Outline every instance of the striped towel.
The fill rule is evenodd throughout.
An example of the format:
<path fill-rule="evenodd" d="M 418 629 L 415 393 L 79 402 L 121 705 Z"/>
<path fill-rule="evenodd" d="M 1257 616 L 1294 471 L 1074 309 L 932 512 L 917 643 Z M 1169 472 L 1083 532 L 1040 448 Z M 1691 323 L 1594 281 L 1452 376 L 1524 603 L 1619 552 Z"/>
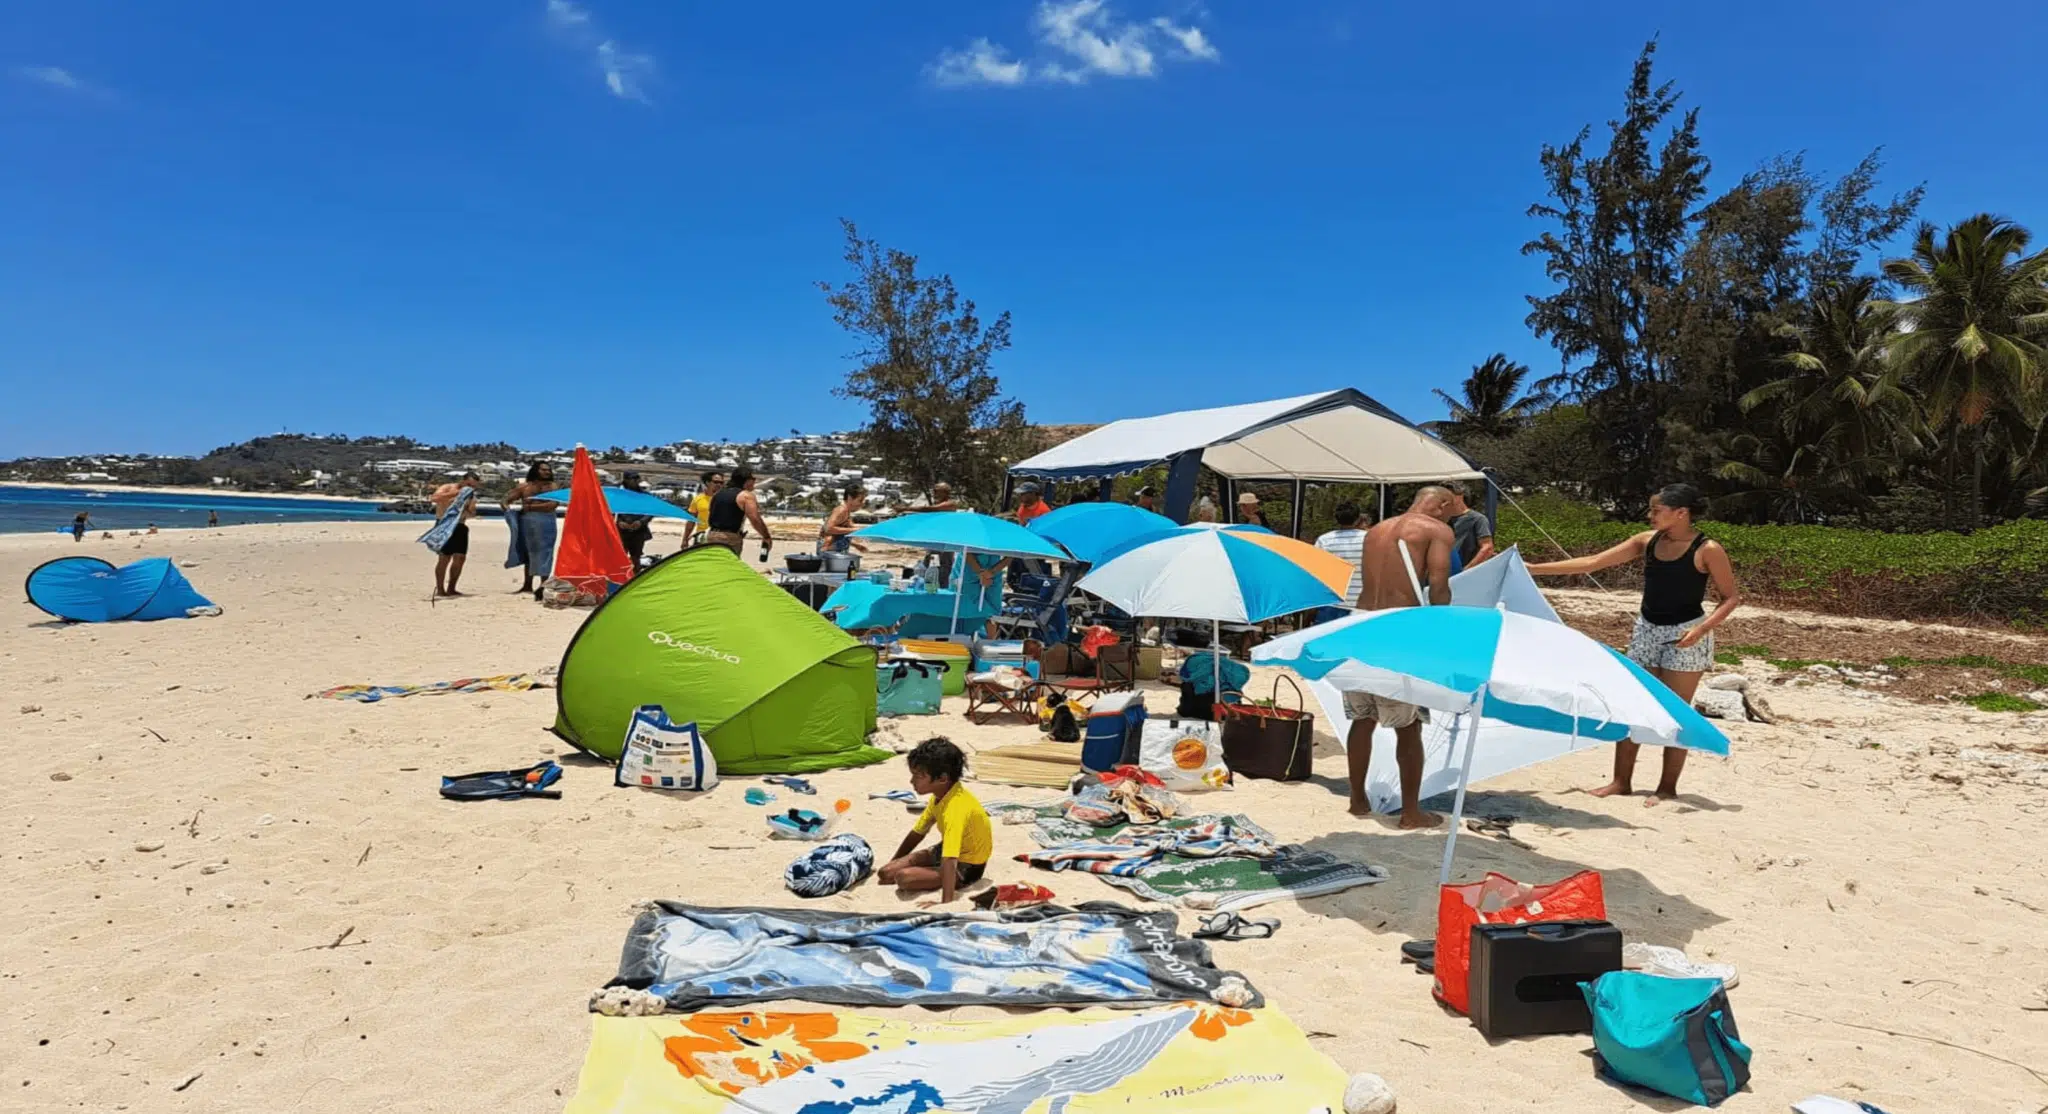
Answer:
<path fill-rule="evenodd" d="M 416 685 L 343 685 L 311 694 L 307 697 L 373 703 L 388 698 L 455 693 L 471 693 L 489 691 L 523 691 L 546 686 L 546 681 L 532 672 L 463 679 Z"/>

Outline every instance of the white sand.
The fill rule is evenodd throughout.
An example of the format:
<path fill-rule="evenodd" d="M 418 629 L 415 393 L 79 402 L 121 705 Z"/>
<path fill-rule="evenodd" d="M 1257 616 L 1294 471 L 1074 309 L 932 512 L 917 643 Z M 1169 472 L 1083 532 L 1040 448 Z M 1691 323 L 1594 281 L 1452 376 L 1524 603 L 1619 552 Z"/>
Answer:
<path fill-rule="evenodd" d="M 215 619 L 95 626 L 57 626 L 16 597 L 0 640 L 0 688 L 12 776 L 0 791 L 7 911 L 0 971 L 5 1110 L 555 1111 L 572 1091 L 587 1035 L 586 997 L 612 973 L 633 902 L 656 896 L 719 904 L 794 904 L 779 879 L 796 846 L 768 841 L 738 779 L 699 799 L 611 788 L 610 770 L 570 758 L 561 801 L 453 804 L 435 795 L 437 774 L 519 766 L 566 751 L 549 733 L 553 692 L 411 698 L 373 706 L 303 698 L 333 684 L 423 682 L 553 665 L 580 618 L 511 594 L 499 522 L 478 520 L 465 599 L 428 604 L 432 556 L 410 542 L 418 523 L 261 525 L 74 544 L 48 535 L 0 537 L 0 580 L 14 584 L 40 559 L 80 551 L 119 560 L 173 551 L 226 614 Z M 1783 727 L 1736 726 L 1733 760 L 1693 760 L 1679 804 L 1592 799 L 1577 790 L 1604 781 L 1606 754 L 1588 753 L 1499 780 L 1533 818 L 1516 827 L 1533 852 L 1471 834 L 1459 844 L 1463 875 L 1491 867 L 1530 881 L 1601 869 L 1612 916 L 1631 936 L 1741 968 L 1733 1006 L 1757 1054 L 1755 1087 L 1722 1109 L 1774 1112 L 1817 1090 L 1907 1111 L 2035 1111 L 2048 1102 L 2048 1084 L 2019 1068 L 1935 1042 L 1972 1047 L 2048 1072 L 2048 971 L 2044 790 L 2044 721 L 1910 706 L 1836 687 L 1773 690 Z M 1430 1000 L 1428 980 L 1396 961 L 1400 941 L 1432 932 L 1439 837 L 1350 819 L 1334 790 L 1343 758 L 1323 739 L 1313 784 L 1252 783 L 1213 800 L 1295 839 L 1392 868 L 1390 883 L 1257 912 L 1285 921 L 1275 940 L 1218 945 L 1221 964 L 1243 970 L 1345 1069 L 1385 1075 L 1407 1114 L 1663 1110 L 1595 1080 L 1583 1035 L 1490 1043 Z M 886 854 L 909 816 L 865 793 L 906 784 L 898 763 L 819 776 L 820 802 L 855 798 L 854 827 Z M 951 714 L 905 727 L 983 745 L 1037 738 L 1030 728 L 971 728 Z M 1123 896 L 1094 878 L 1039 875 L 1067 901 Z M 904 907 L 871 883 L 828 904 L 870 911 Z M 1022 828 L 998 828 L 1001 856 L 1026 846 Z M 1000 860 L 994 878 L 1024 880 L 1024 867 Z M 980 786 L 984 799 L 1017 799 L 1025 792 Z"/>

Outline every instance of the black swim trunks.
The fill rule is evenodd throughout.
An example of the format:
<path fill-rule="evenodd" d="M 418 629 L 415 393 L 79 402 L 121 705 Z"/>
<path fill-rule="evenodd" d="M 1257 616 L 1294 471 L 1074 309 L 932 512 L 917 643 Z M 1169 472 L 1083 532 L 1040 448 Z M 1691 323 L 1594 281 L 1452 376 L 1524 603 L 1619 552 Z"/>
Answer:
<path fill-rule="evenodd" d="M 467 523 L 459 523 L 451 533 L 447 542 L 440 551 L 442 556 L 467 555 L 469 544 L 469 529 Z"/>

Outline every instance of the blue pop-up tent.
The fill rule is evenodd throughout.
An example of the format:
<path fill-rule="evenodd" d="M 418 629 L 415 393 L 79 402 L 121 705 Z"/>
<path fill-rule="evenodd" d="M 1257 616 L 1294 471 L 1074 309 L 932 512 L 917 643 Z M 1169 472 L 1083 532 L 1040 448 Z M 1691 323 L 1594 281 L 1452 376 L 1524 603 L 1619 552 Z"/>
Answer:
<path fill-rule="evenodd" d="M 29 603 L 58 618 L 74 622 L 143 621 L 185 617 L 189 609 L 213 607 L 212 602 L 197 592 L 168 557 L 147 558 L 119 568 L 102 559 L 88 556 L 67 556 L 38 565 L 27 577 L 26 590 Z"/>

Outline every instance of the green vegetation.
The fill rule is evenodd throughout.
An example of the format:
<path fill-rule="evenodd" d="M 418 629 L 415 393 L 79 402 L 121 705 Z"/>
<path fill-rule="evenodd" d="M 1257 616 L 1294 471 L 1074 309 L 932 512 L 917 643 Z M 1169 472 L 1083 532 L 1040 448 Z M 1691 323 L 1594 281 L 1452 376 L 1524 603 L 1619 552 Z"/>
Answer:
<path fill-rule="evenodd" d="M 2048 665 L 2039 665 L 2007 662 L 1992 656 L 1972 654 L 1935 659 L 1919 659 L 1903 655 L 1886 658 L 1884 663 L 1898 669 L 1904 669 L 1919 666 L 1940 666 L 1994 670 L 2006 677 L 2048 688 Z"/>
<path fill-rule="evenodd" d="M 1981 711 L 1997 713 L 2001 712 L 2024 713 L 2042 709 L 2044 705 L 2029 699 L 2001 692 L 1988 692 L 1965 698 L 1964 702 Z"/>

